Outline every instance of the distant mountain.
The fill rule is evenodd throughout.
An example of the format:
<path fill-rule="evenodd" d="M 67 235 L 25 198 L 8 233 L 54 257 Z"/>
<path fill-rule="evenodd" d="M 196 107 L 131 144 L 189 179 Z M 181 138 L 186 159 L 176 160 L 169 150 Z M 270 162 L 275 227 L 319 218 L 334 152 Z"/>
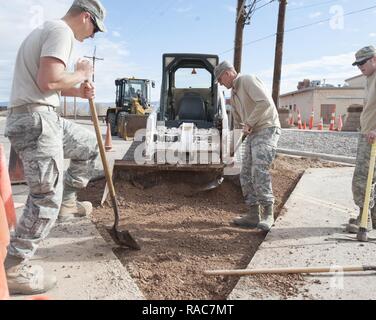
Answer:
<path fill-rule="evenodd" d="M 90 115 L 89 111 L 90 109 L 88 102 L 78 101 L 76 103 L 76 113 L 79 117 L 80 115 L 85 116 Z M 115 106 L 115 102 L 95 102 L 95 103 L 97 107 L 97 111 L 100 116 L 102 116 L 106 114 L 108 108 L 116 107 Z M 67 101 L 66 106 L 66 111 L 67 115 L 73 115 L 74 113 L 74 105 L 73 98 L 69 98 L 69 101 Z M 6 109 L 9 103 L 10 102 L 1 102 L 0 100 L 0 111 Z M 58 111 L 62 113 L 64 112 L 64 104 L 63 99 L 60 107 Z M 154 101 L 150 103 L 155 107 L 153 108 L 158 108 L 159 106 L 159 101 Z"/>

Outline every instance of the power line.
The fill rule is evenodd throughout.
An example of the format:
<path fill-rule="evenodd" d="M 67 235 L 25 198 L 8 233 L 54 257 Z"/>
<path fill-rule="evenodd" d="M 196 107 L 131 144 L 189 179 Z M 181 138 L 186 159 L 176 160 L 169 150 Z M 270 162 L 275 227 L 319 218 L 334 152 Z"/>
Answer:
<path fill-rule="evenodd" d="M 314 23 L 304 25 L 296 27 L 286 30 L 286 32 L 289 32 L 297 30 L 308 27 L 314 25 L 320 24 L 325 22 L 329 22 L 332 18 L 329 18 L 325 19 L 318 21 Z M 352 15 L 354 14 L 363 12 L 376 8 L 376 4 L 375 6 L 373 6 L 366 8 L 354 11 L 348 13 L 343 15 L 343 16 L 347 16 Z"/>
<path fill-rule="evenodd" d="M 285 34 L 286 33 L 301 29 L 326 22 L 328 22 L 333 18 L 328 18 L 308 24 L 295 27 L 285 30 Z M 274 37 L 278 34 L 274 33 L 258 39 L 257 39 L 253 41 L 249 42 L 243 44 L 243 47 L 252 44 L 265 40 L 269 38 Z M 348 13 L 343 15 L 344 17 L 347 16 L 368 11 L 372 9 L 376 8 L 376 5 L 362 9 L 354 11 Z M 220 53 L 220 55 L 222 55 L 231 52 L 235 49 L 233 48 Z"/>
<path fill-rule="evenodd" d="M 244 10 L 248 10 L 248 12 L 245 12 L 244 26 L 245 25 L 249 25 L 252 18 L 255 12 L 260 9 L 276 1 L 277 0 L 270 0 L 266 3 L 258 7 L 256 5 L 263 0 L 252 0 L 254 1 L 250 4 L 246 5 Z M 238 18 L 239 20 L 239 17 Z"/>
<path fill-rule="evenodd" d="M 276 1 L 277 0 L 270 0 L 269 2 L 264 4 L 264 5 L 261 6 L 256 8 L 255 11 L 256 11 L 272 3 Z"/>
<path fill-rule="evenodd" d="M 244 21 L 243 25 L 249 25 L 252 16 L 256 5 L 260 0 L 252 0 L 254 1 L 250 4 L 245 6 L 244 10 L 248 10 L 249 11 L 245 13 Z"/>
<path fill-rule="evenodd" d="M 310 5 L 294 8 L 289 9 L 288 11 L 293 11 L 300 10 L 313 7 L 319 6 L 335 2 L 338 2 L 338 0 L 331 0 L 329 1 L 323 2 Z"/>
<path fill-rule="evenodd" d="M 165 6 L 158 4 L 152 9 L 149 18 L 147 17 L 143 17 L 139 30 L 143 30 L 154 21 L 157 17 L 167 13 L 172 7 L 172 6 L 175 1 L 176 0 L 172 0 L 168 2 L 167 1 L 167 6 L 165 1 L 161 1 L 164 2 Z M 129 36 L 128 42 L 130 42 L 138 36 L 137 32 L 130 37 Z"/>

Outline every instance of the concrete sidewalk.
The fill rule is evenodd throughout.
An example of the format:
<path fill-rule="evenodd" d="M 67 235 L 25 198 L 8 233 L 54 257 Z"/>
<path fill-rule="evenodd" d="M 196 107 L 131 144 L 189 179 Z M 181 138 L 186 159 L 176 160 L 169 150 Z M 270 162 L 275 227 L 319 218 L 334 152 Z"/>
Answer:
<path fill-rule="evenodd" d="M 129 274 L 127 270 L 116 257 L 112 251 L 112 246 L 106 243 L 93 224 L 89 219 L 78 219 L 73 222 L 57 223 L 47 238 L 41 245 L 32 261 L 35 264 L 41 265 L 48 273 L 56 276 L 58 280 L 57 287 L 45 294 L 51 299 L 56 300 L 143 300 L 144 296 Z M 29 297 L 14 297 L 17 299 L 26 299 Z"/>
<path fill-rule="evenodd" d="M 311 169 L 306 172 L 285 205 L 286 210 L 278 219 L 248 266 L 249 269 L 258 268 L 335 266 L 360 265 L 376 265 L 375 242 L 361 243 L 357 241 L 343 241 L 335 239 L 347 238 L 344 232 L 344 225 L 348 220 L 350 216 L 356 214 L 356 208 L 352 200 L 351 183 L 354 168 L 334 168 L 332 169 Z M 230 295 L 229 300 L 247 299 L 376 299 L 376 272 L 359 272 L 357 273 L 304 275 L 303 278 L 269 275 L 243 277 Z M 375 231 L 371 231 L 368 237 L 375 237 Z"/>
<path fill-rule="evenodd" d="M 58 286 L 46 294 L 50 299 L 57 300 L 143 300 L 144 296 L 129 274 L 127 270 L 113 253 L 111 244 L 106 243 L 92 222 L 88 218 L 76 219 L 72 222 L 57 223 L 49 235 L 41 244 L 36 256 L 33 257 L 32 262 L 42 266 L 48 273 L 56 276 L 58 280 Z M 28 187 L 24 185 L 12 186 L 14 202 L 25 203 L 28 192 Z M 14 296 L 13 299 L 27 299 L 30 297 Z M 23 208 L 18 208 L 17 216 L 21 215 Z"/>

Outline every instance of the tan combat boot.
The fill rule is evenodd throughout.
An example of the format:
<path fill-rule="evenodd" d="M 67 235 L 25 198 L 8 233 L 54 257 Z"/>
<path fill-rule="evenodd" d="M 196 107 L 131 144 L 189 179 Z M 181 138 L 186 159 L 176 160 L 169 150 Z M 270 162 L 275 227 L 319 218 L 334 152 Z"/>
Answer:
<path fill-rule="evenodd" d="M 80 201 L 66 201 L 62 203 L 58 218 L 59 222 L 64 222 L 69 221 L 75 218 L 85 217 L 89 216 L 92 212 L 92 203 L 88 201 L 78 202 Z"/>
<path fill-rule="evenodd" d="M 5 262 L 6 274 L 8 287 L 10 295 L 32 295 L 44 293 L 56 286 L 57 280 L 55 276 L 50 275 L 46 275 L 42 267 L 38 265 L 32 265 L 20 259 L 8 255 Z"/>
<path fill-rule="evenodd" d="M 357 234 L 359 230 L 360 223 L 361 217 L 363 210 L 363 208 L 360 208 L 360 212 L 357 218 L 356 219 L 354 218 L 349 219 L 349 222 L 347 226 L 346 227 L 346 231 L 353 234 Z M 371 213 L 370 210 L 368 215 L 367 222 L 367 231 L 372 231 L 373 227 L 373 222 L 371 217 Z"/>
<path fill-rule="evenodd" d="M 254 205 L 250 207 L 249 212 L 245 215 L 241 217 L 238 217 L 233 220 L 233 223 L 238 226 L 250 228 L 256 228 L 259 222 L 260 222 L 260 218 L 259 205 Z"/>
<path fill-rule="evenodd" d="M 261 215 L 262 218 L 260 222 L 257 227 L 257 228 L 268 232 L 272 227 L 274 223 L 274 218 L 273 205 L 269 205 L 264 207 L 263 206 L 263 211 Z"/>

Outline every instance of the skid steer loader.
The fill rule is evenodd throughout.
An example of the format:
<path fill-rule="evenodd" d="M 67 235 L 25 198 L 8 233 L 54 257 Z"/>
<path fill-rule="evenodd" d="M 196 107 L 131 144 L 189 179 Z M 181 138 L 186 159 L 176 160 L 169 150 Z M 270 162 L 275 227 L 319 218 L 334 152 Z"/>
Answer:
<path fill-rule="evenodd" d="M 146 127 L 147 118 L 152 111 L 151 100 L 150 102 L 151 88 L 155 87 L 154 81 L 145 79 L 129 78 L 120 78 L 115 81 L 116 89 L 116 107 L 108 109 L 107 112 L 106 120 L 110 125 L 112 135 L 117 135 L 126 140 L 129 138 L 133 138 L 136 131 Z"/>
<path fill-rule="evenodd" d="M 223 172 L 230 153 L 230 135 L 229 122 L 224 95 L 219 89 L 219 85 L 215 83 L 214 70 L 218 63 L 218 56 L 205 54 L 163 54 L 163 73 L 159 108 L 153 111 L 148 118 L 146 129 L 137 132 L 133 143 L 123 159 L 115 160 L 114 172 L 117 178 L 124 178 L 143 188 L 158 184 L 162 178 L 195 185 L 195 189 L 199 191 L 212 189 L 220 185 L 223 180 Z"/>

